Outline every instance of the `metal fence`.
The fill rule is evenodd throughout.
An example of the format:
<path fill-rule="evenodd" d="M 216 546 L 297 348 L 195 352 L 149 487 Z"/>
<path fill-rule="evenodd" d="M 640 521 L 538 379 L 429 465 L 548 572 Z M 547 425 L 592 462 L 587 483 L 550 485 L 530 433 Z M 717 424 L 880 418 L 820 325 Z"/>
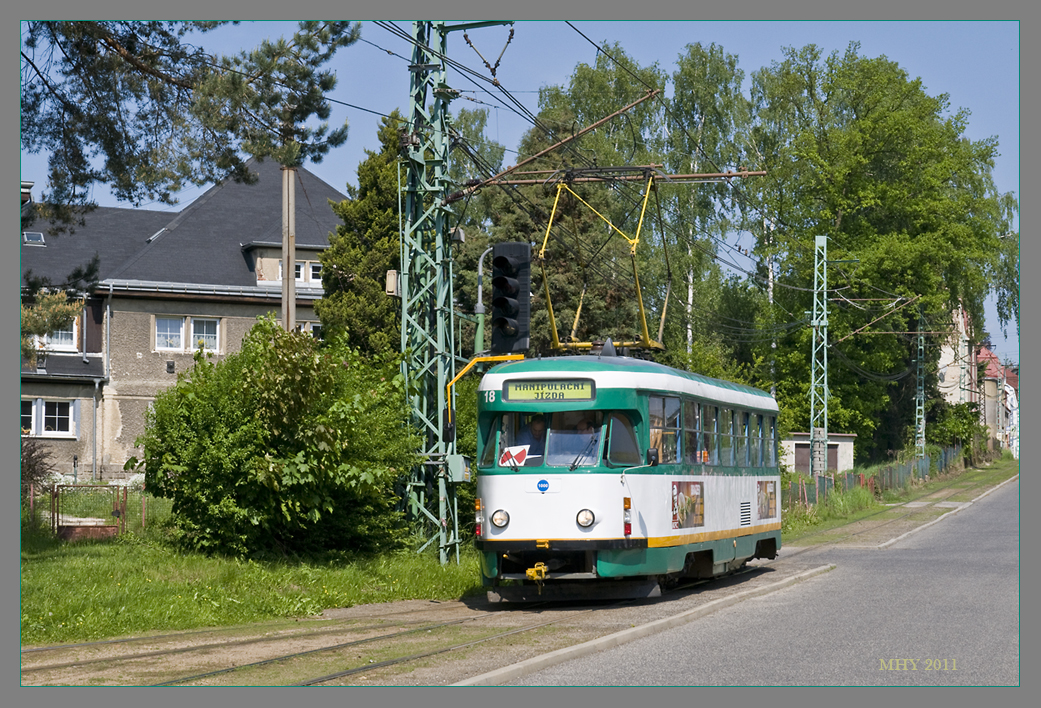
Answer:
<path fill-rule="evenodd" d="M 870 472 L 850 471 L 817 477 L 816 480 L 801 477 L 781 487 L 783 509 L 790 510 L 796 505 L 814 505 L 824 501 L 837 487 L 839 491 L 851 489 L 857 486 L 868 488 L 872 493 L 907 487 L 915 479 L 924 479 L 929 475 L 941 473 L 962 463 L 962 446 L 941 449 L 935 456 L 928 455 L 923 459 L 881 466 Z"/>
<path fill-rule="evenodd" d="M 49 528 L 59 536 L 71 540 L 83 538 L 104 538 L 127 532 L 140 532 L 148 526 L 157 524 L 169 516 L 171 512 L 172 500 L 152 496 L 141 490 L 119 485 L 49 485 L 41 487 L 31 487 L 28 496 L 23 503 L 23 516 L 28 523 L 39 528 Z"/>

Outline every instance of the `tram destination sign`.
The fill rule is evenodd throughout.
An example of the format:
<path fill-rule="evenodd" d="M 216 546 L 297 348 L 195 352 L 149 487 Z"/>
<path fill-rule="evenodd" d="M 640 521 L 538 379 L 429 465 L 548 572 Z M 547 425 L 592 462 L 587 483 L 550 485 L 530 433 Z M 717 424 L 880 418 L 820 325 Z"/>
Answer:
<path fill-rule="evenodd" d="M 526 380 L 508 381 L 504 383 L 503 396 L 506 401 L 590 401 L 595 399 L 595 382 L 591 380 L 573 379 L 575 380 L 554 380 L 540 381 Z"/>

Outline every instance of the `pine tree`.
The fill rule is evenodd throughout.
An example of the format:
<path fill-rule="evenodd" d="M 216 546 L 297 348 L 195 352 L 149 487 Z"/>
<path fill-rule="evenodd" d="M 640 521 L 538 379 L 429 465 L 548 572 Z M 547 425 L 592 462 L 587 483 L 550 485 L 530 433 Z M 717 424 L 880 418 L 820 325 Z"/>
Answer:
<path fill-rule="evenodd" d="M 270 156 L 284 165 L 296 165 L 307 159 L 318 162 L 328 150 L 346 140 L 347 124 L 330 132 L 326 123 L 311 127 L 310 118 L 327 119 L 330 108 L 324 96 L 336 84 L 333 73 L 321 69 L 340 47 L 351 45 L 361 35 L 357 24 L 346 22 L 302 22 L 290 40 L 265 41 L 254 50 L 217 58 L 195 44 L 199 36 L 226 22 L 34 21 L 23 23 L 21 62 L 22 150 L 49 153 L 49 185 L 41 196 L 42 215 L 56 224 L 55 231 L 66 229 L 93 207 L 90 188 L 97 184 L 110 185 L 117 199 L 137 205 L 147 201 L 175 204 L 175 193 L 188 184 L 200 185 L 224 179 L 251 180 L 244 163 L 251 156 Z"/>
<path fill-rule="evenodd" d="M 358 187 L 347 185 L 348 199 L 333 205 L 333 210 L 344 222 L 330 238 L 330 247 L 320 255 L 325 296 L 315 304 L 315 310 L 321 320 L 324 332 L 331 338 L 345 332 L 351 347 L 367 353 L 386 353 L 400 348 L 400 299 L 385 294 L 387 270 L 399 270 L 400 262 L 398 228 L 397 166 L 400 114 L 396 111 L 382 120 L 379 132 L 380 152 L 366 151 L 368 157 L 358 167 Z"/>

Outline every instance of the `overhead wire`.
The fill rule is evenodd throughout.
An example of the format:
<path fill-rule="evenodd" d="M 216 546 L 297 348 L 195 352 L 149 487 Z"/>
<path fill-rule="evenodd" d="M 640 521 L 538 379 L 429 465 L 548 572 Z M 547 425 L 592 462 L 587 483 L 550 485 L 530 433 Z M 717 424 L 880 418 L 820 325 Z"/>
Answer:
<path fill-rule="evenodd" d="M 781 333 L 805 326 L 805 319 L 786 323 L 777 324 L 767 330 L 758 327 L 751 329 L 744 327 L 734 327 L 718 321 L 712 322 L 718 331 L 729 331 L 731 340 L 744 343 L 772 341 L 777 333 Z M 553 131 L 541 123 L 536 116 L 525 108 L 522 103 L 512 96 L 510 92 L 496 82 L 490 80 L 458 62 L 453 61 L 438 52 L 431 51 L 428 46 L 426 49 L 440 58 L 461 73 L 467 73 L 492 83 L 508 98 L 514 107 L 503 101 L 503 106 L 526 119 L 549 136 L 553 136 Z M 742 268 L 736 264 L 723 258 L 718 251 L 710 251 L 706 249 L 696 240 L 692 241 L 684 235 L 662 223 L 663 231 L 671 231 L 674 236 L 679 235 L 678 242 L 682 239 L 687 245 L 698 249 L 714 260 L 740 272 L 744 273 L 759 281 L 763 280 L 762 276 Z M 896 381 L 910 374 L 911 369 L 895 374 L 884 374 L 866 369 L 852 362 L 846 354 L 832 345 L 828 348 L 835 352 L 842 361 L 854 372 L 877 381 Z M 537 212 L 527 208 L 519 201 L 518 196 L 530 202 L 530 199 L 519 190 L 506 190 L 515 204 L 527 213 L 534 223 L 544 222 L 540 208 Z M 751 257 L 748 253 L 717 238 L 709 232 L 699 227 L 699 231 L 729 250 L 736 252 L 747 257 L 757 265 L 762 265 L 761 261 Z M 805 288 L 774 280 L 774 286 L 803 291 L 815 291 L 815 289 Z M 394 29 L 394 33 L 414 44 L 414 40 L 403 32 L 389 23 L 376 23 L 382 26 L 388 25 Z M 481 169 L 476 151 L 467 150 L 463 152 Z M 639 80 L 639 78 L 596 44 L 589 40 L 602 52 Z M 695 143 L 705 160 L 718 171 L 722 170 L 702 151 L 699 144 Z M 570 150 L 579 160 L 589 164 L 588 159 L 575 149 Z M 606 275 L 590 263 L 590 268 L 602 278 L 609 279 Z M 567 242 L 561 238 L 556 240 L 575 255 L 579 255 L 572 250 Z M 620 192 L 619 183 L 609 181 L 611 187 L 618 193 Z M 482 168 L 486 176 L 490 176 L 494 172 L 486 165 Z M 358 106 L 354 106 L 345 102 L 335 101 L 344 105 L 361 110 L 369 110 Z M 728 180 L 728 184 L 739 196 L 743 197 L 742 193 Z M 630 121 L 630 130 L 633 134 L 635 151 L 636 141 L 635 134 Z M 750 324 L 743 321 L 725 317 L 723 318 L 744 324 Z M 630 202 L 635 205 L 639 202 L 630 194 Z M 558 228 L 568 233 L 567 229 L 558 223 Z M 671 216 L 678 216 L 675 212 L 667 209 Z M 741 334 L 752 334 L 752 337 L 740 337 Z M 394 53 L 373 44 L 389 54 Z M 835 292 L 842 289 L 849 288 L 829 289 Z M 569 21 L 569 26 L 578 31 Z M 879 288 L 874 288 L 882 292 L 887 292 Z M 538 209 L 537 205 L 532 204 L 533 208 Z M 483 104 L 493 107 L 492 104 Z M 576 239 L 576 244 L 581 242 Z M 667 104 L 665 108 L 668 113 Z M 403 59 L 400 55 L 395 55 Z"/>
<path fill-rule="evenodd" d="M 748 342 L 771 341 L 776 336 L 774 332 L 782 332 L 804 326 L 805 320 L 796 319 L 789 311 L 788 315 L 793 317 L 794 322 L 783 324 L 770 331 L 765 333 L 759 328 L 735 328 L 717 321 L 713 324 L 718 331 L 730 331 L 730 338 L 736 341 Z M 663 232 L 672 234 L 678 242 L 685 242 L 688 247 L 697 249 L 713 260 L 745 274 L 761 285 L 767 280 L 759 274 L 738 266 L 734 261 L 725 258 L 717 251 L 707 249 L 697 240 L 693 240 L 675 229 L 670 224 L 662 223 Z M 497 89 L 510 99 L 513 105 L 521 109 L 520 111 L 515 110 L 505 103 L 503 105 L 525 118 L 546 135 L 551 137 L 555 134 L 532 113 L 525 108 L 522 103 L 512 96 L 510 92 L 496 82 L 493 82 Z M 835 350 L 848 365 L 864 376 L 878 380 L 897 380 L 908 374 L 886 375 L 870 371 L 854 364 L 839 350 Z M 761 261 L 750 256 L 747 251 L 743 251 L 738 247 L 732 246 L 723 240 L 716 237 L 699 225 L 697 230 L 728 250 L 745 256 L 758 266 L 763 265 Z M 542 222 L 540 208 L 538 215 L 530 209 L 523 207 L 518 200 L 518 195 L 529 201 L 528 197 L 518 190 L 507 190 L 515 204 L 522 208 L 535 223 Z M 616 181 L 607 180 L 610 187 L 621 196 L 623 191 L 629 191 L 629 202 L 635 207 L 638 203 L 638 199 L 632 195 L 632 189 L 627 189 Z M 816 289 L 797 286 L 775 279 L 772 284 L 777 287 L 806 292 L 816 292 Z M 568 145 L 568 149 L 579 161 L 589 165 L 590 161 L 573 146 Z M 461 64 L 449 61 L 447 57 L 437 52 L 432 52 L 461 72 L 465 71 Z M 560 243 L 569 251 L 578 256 L 563 238 L 553 239 Z M 707 155 L 703 155 L 708 163 L 713 165 L 717 171 L 722 171 Z M 491 81 L 477 72 L 469 70 L 472 75 L 479 77 L 486 81 Z M 736 189 L 728 180 L 728 184 L 739 196 L 743 196 L 740 190 Z M 843 288 L 831 288 L 828 292 L 837 292 L 851 287 L 847 286 Z M 413 41 L 411 37 L 406 37 L 399 29 L 396 33 L 403 38 Z M 605 276 L 594 266 L 589 268 L 603 277 Z M 667 207 L 667 212 L 674 217 L 679 215 Z M 621 66 L 623 66 L 606 52 L 603 53 Z M 564 227 L 558 223 L 557 228 L 568 233 Z M 737 334 L 747 334 L 752 336 L 741 338 Z M 490 174 L 490 170 L 486 170 L 484 174 Z M 634 144 L 635 150 L 635 136 L 633 132 Z M 577 244 L 581 242 L 576 239 Z"/>
<path fill-rule="evenodd" d="M 748 342 L 773 340 L 776 333 L 788 331 L 805 326 L 805 320 L 796 320 L 792 322 L 776 325 L 767 331 L 757 328 L 753 329 L 733 327 L 717 321 L 714 324 L 719 331 L 731 330 L 734 341 Z M 671 232 L 678 242 L 684 241 L 689 247 L 696 248 L 717 262 L 724 264 L 733 269 L 744 273 L 759 282 L 766 280 L 757 273 L 753 273 L 722 257 L 719 252 L 706 249 L 696 240 L 691 240 L 687 236 L 663 223 L 662 226 L 663 232 Z M 829 348 L 836 353 L 840 361 L 853 371 L 867 378 L 882 382 L 894 382 L 908 376 L 914 368 L 893 374 L 886 374 L 869 370 L 855 363 L 841 350 L 829 344 Z M 553 131 L 545 126 L 498 82 L 492 82 L 518 110 L 511 108 L 504 101 L 503 105 L 526 119 L 548 136 L 553 137 Z M 699 231 L 729 250 L 746 256 L 758 266 L 763 264 L 760 260 L 751 257 L 748 253 L 717 238 L 710 233 L 699 227 Z M 520 190 L 506 190 L 510 195 L 512 200 L 527 213 L 532 220 L 537 223 L 542 220 L 535 213 L 519 204 L 518 195 L 531 202 Z M 490 80 L 456 62 L 451 61 L 446 57 L 436 52 L 431 52 L 461 72 L 465 71 L 486 81 Z M 617 64 L 643 83 L 637 76 L 568 22 L 567 24 L 578 32 Z M 773 286 L 806 292 L 816 292 L 817 289 L 795 286 L 774 279 Z M 749 203 L 741 190 L 728 180 L 728 186 L 748 207 Z M 580 161 L 589 164 L 589 160 L 572 146 L 568 146 L 570 152 Z M 705 160 L 718 171 L 722 171 L 701 149 L 699 143 L 694 143 Z M 617 193 L 621 194 L 623 189 L 618 182 L 607 180 L 608 184 Z M 895 294 L 865 283 L 869 287 L 897 298 L 902 297 Z M 749 333 L 757 336 L 743 339 L 735 337 L 741 333 Z M 830 288 L 828 292 L 837 292 L 853 287 L 848 285 L 842 288 Z M 561 238 L 557 240 L 570 250 L 569 246 Z M 630 202 L 635 204 L 637 200 L 630 194 Z M 762 213 L 757 204 L 752 207 Z M 671 216 L 678 216 L 675 212 L 668 211 Z M 667 105 L 663 104 L 666 112 L 670 112 Z M 558 229 L 565 230 L 563 226 L 558 223 Z M 398 30 L 398 34 L 404 38 L 404 33 Z M 874 309 L 853 305 L 861 309 Z M 486 174 L 491 174 L 491 170 L 485 170 Z M 745 324 L 749 324 L 739 320 L 734 320 Z M 686 132 L 681 123 L 680 128 Z M 633 133 L 635 150 L 635 134 Z M 412 42 L 411 37 L 406 38 Z M 471 157 L 476 153 L 470 153 Z M 630 127 L 632 132 L 631 120 Z"/>
<path fill-rule="evenodd" d="M 494 85 L 510 102 L 503 101 L 503 106 L 527 120 L 549 137 L 553 138 L 554 132 L 546 126 L 529 110 L 504 87 L 499 83 L 460 63 L 450 59 L 445 55 L 428 47 L 422 47 L 429 52 L 457 70 L 474 84 L 474 76 Z M 708 257 L 732 269 L 745 274 L 761 285 L 765 283 L 767 279 L 756 273 L 741 267 L 736 263 L 723 257 L 719 252 L 707 249 L 697 240 L 692 240 L 677 230 L 669 224 L 663 224 L 663 231 L 669 232 L 681 242 L 704 253 Z M 751 260 L 757 265 L 762 265 L 761 261 L 752 257 L 748 253 L 721 240 L 699 226 L 698 231 L 729 250 L 743 255 Z M 631 193 L 632 189 L 625 189 L 629 186 L 613 180 L 606 180 L 609 186 L 620 196 L 623 189 L 629 192 L 628 201 L 635 206 L 639 202 Z M 376 23 L 382 27 L 387 29 L 397 36 L 412 44 L 418 44 L 412 37 L 391 23 Z M 806 292 L 815 292 L 815 289 L 792 285 L 774 278 L 773 285 L 777 287 Z M 593 163 L 580 152 L 570 145 L 565 147 L 581 162 L 588 165 Z M 517 199 L 517 195 L 521 195 L 530 202 L 527 196 L 518 190 L 507 190 L 515 203 L 521 206 Z M 579 255 L 561 238 L 553 238 L 574 255 Z M 526 213 L 536 223 L 544 221 L 536 216 L 534 212 L 525 208 Z M 720 169 L 706 154 L 705 160 L 718 170 Z M 667 208 L 667 212 L 672 216 L 679 216 L 672 210 Z M 844 288 L 829 289 L 829 292 L 847 289 L 848 286 Z M 557 228 L 568 233 L 564 227 L 558 223 Z M 619 63 L 606 52 L 603 53 L 614 61 Z M 602 272 L 597 272 L 601 277 L 605 277 Z M 755 329 L 748 329 L 747 332 L 755 332 Z M 733 190 L 733 183 L 727 182 Z M 798 323 L 803 321 L 798 320 L 792 316 Z M 510 103 L 516 108 L 511 108 Z M 610 279 L 616 282 L 615 278 Z M 592 268 L 596 272 L 596 267 Z"/>

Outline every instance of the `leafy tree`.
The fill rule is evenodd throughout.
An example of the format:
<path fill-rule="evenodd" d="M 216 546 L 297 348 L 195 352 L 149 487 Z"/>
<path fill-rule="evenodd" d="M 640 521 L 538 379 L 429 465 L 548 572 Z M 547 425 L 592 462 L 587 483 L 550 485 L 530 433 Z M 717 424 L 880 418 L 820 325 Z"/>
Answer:
<path fill-rule="evenodd" d="M 138 205 L 147 200 L 175 204 L 174 194 L 186 184 L 203 184 L 227 178 L 249 181 L 246 156 L 270 156 L 287 166 L 309 159 L 318 162 L 327 151 L 346 140 L 346 125 L 329 133 L 326 125 L 310 126 L 312 116 L 324 121 L 330 113 L 324 95 L 336 82 L 331 72 L 319 70 L 339 48 L 353 43 L 359 36 L 358 26 L 349 22 L 302 22 L 291 40 L 265 41 L 257 49 L 231 57 L 216 58 L 194 44 L 198 36 L 225 22 L 33 21 L 22 24 L 21 81 L 22 149 L 30 152 L 49 151 L 49 190 L 42 195 L 43 215 L 66 227 L 93 206 L 90 196 L 92 184 L 110 184 L 117 198 Z"/>
<path fill-rule="evenodd" d="M 737 66 L 738 58 L 713 43 L 707 47 L 694 42 L 677 58 L 677 70 L 672 74 L 673 93 L 668 112 L 669 143 L 666 165 L 674 173 L 718 172 L 738 166 L 741 160 L 741 136 L 748 123 L 749 101 L 740 93 L 744 74 Z M 721 271 L 715 257 L 719 253 L 713 239 L 723 239 L 736 228 L 732 216 L 733 186 L 725 182 L 661 186 L 670 216 L 672 238 L 670 257 L 679 276 L 673 286 L 683 285 L 674 294 L 667 340 L 671 350 L 682 348 L 692 353 L 697 340 L 701 351 L 717 349 L 722 333 L 712 314 L 718 306 Z"/>
<path fill-rule="evenodd" d="M 453 292 L 458 312 L 464 316 L 459 317 L 457 336 L 461 340 L 456 344 L 464 356 L 487 350 L 490 345 L 491 328 L 485 327 L 485 342 L 475 343 L 476 323 L 471 318 L 475 312 L 479 263 L 480 257 L 490 245 L 490 232 L 496 199 L 498 188 L 479 190 L 462 201 L 454 202 L 452 207 L 455 213 L 454 226 L 463 230 L 466 242 L 453 244 Z M 486 136 L 488 112 L 483 109 L 474 110 L 460 109 L 452 120 L 453 148 L 450 154 L 449 177 L 459 189 L 498 173 L 503 169 L 504 147 Z M 485 302 L 489 304 L 491 267 L 490 258 L 485 258 L 485 278 L 483 282 Z"/>
<path fill-rule="evenodd" d="M 394 508 L 393 481 L 417 462 L 417 437 L 410 432 L 403 380 L 397 357 L 366 357 L 348 347 L 343 337 L 323 344 L 303 333 L 282 331 L 271 318 L 260 320 L 243 341 L 242 350 L 215 364 L 199 353 L 194 368 L 180 376 L 177 384 L 158 395 L 148 415 L 146 433 L 138 443 L 143 446 L 146 483 L 151 493 L 173 499 L 173 511 L 182 544 L 203 551 L 243 554 L 260 551 L 301 552 L 339 548 L 368 552 L 390 548 L 400 540 L 404 525 Z"/>
<path fill-rule="evenodd" d="M 1000 236 L 1000 248 L 996 270 L 997 289 L 997 311 L 1002 332 L 1007 336 L 1007 325 L 1011 322 L 1015 322 L 1017 337 L 1020 332 L 1020 236 L 1018 231 L 1012 231 L 1011 226 L 1019 210 L 1018 202 L 1012 194 L 1002 195 L 1001 204 L 1008 230 Z"/>
<path fill-rule="evenodd" d="M 986 448 L 987 430 L 980 422 L 978 404 L 971 402 L 951 404 L 941 398 L 930 402 L 927 412 L 926 439 L 929 444 L 946 447 L 963 446 L 966 456 L 971 457 L 981 454 Z"/>
<path fill-rule="evenodd" d="M 963 110 L 950 113 L 947 95 L 932 97 L 898 65 L 885 58 L 862 57 L 855 42 L 842 54 L 836 52 L 824 59 L 816 46 L 786 50 L 785 59 L 753 74 L 752 93 L 755 126 L 750 134 L 757 166 L 769 170 L 756 195 L 758 211 L 776 228 L 758 234 L 757 253 L 775 253 L 782 259 L 776 303 L 782 312 L 799 313 L 811 309 L 814 236 L 829 236 L 829 260 L 857 260 L 856 265 L 829 266 L 830 300 L 837 301 L 829 315 L 831 350 L 829 428 L 858 434 L 858 453 L 870 459 L 900 447 L 914 418 L 913 337 L 883 332 L 913 332 L 919 328 L 918 310 L 878 301 L 862 305 L 866 298 L 916 298 L 929 331 L 949 326 L 950 312 L 961 305 L 977 323 L 983 321 L 983 300 L 991 289 L 1000 249 L 998 236 L 1007 232 L 1008 217 L 1001 204 L 1012 197 L 996 193 L 991 175 L 996 139 L 972 141 L 963 136 L 969 115 Z M 809 334 L 801 329 L 780 340 L 777 364 L 782 405 L 794 407 L 799 426 L 808 426 Z M 883 314 L 877 323 L 844 342 L 839 341 Z"/>
<path fill-rule="evenodd" d="M 55 471 L 51 452 L 39 438 L 28 435 L 23 435 L 20 442 L 21 450 L 21 496 L 23 503 L 28 503 L 30 494 L 34 486 L 38 490 L 52 477 Z"/>

